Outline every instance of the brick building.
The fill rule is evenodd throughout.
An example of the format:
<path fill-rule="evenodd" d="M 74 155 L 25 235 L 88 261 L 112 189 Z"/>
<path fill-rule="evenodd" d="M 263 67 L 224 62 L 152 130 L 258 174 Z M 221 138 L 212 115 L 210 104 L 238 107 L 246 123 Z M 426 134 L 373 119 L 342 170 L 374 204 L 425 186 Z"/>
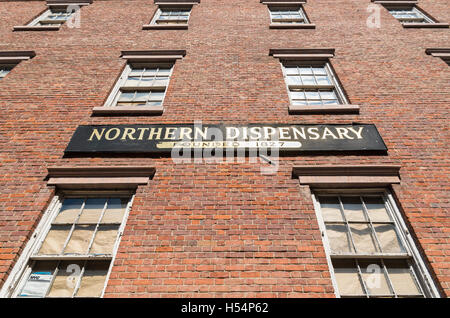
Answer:
<path fill-rule="evenodd" d="M 2 297 L 78 297 L 82 296 L 123 297 L 445 297 L 450 295 L 449 179 L 448 116 L 450 97 L 450 57 L 449 8 L 448 0 L 389 1 L 351 0 L 226 0 L 137 0 L 15 1 L 0 1 L 0 144 L 0 284 Z M 170 140 L 191 139 L 216 124 L 220 131 L 248 134 L 238 147 L 263 140 L 274 142 L 281 156 L 231 152 L 231 156 L 190 157 L 175 163 Z M 298 139 L 283 143 L 289 133 Z M 204 125 L 197 131 L 193 123 Z"/>

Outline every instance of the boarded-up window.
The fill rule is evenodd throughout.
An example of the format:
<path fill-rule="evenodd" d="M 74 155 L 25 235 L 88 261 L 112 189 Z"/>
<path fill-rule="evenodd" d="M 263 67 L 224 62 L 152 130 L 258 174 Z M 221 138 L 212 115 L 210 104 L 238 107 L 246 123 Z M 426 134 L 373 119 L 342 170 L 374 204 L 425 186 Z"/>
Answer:
<path fill-rule="evenodd" d="M 100 297 L 106 282 L 106 278 L 124 217 L 129 204 L 129 198 L 113 197 L 91 198 L 66 198 L 62 203 L 53 220 L 48 231 L 40 245 L 30 259 L 30 273 L 18 292 L 18 297 Z"/>
<path fill-rule="evenodd" d="M 392 207 L 384 194 L 346 194 L 338 195 L 320 191 L 315 197 L 323 223 L 322 227 L 326 236 L 327 253 L 333 267 L 334 278 L 340 297 L 426 297 L 424 283 L 419 277 L 415 260 L 406 243 L 401 238 L 402 229 L 398 224 L 398 220 L 395 216 Z"/>

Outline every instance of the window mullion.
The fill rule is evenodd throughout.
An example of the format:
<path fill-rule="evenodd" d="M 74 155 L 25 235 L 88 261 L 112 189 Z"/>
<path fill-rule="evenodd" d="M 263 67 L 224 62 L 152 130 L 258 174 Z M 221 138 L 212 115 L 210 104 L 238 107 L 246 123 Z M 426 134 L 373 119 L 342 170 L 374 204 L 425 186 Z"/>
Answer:
<path fill-rule="evenodd" d="M 81 285 L 81 281 L 85 271 L 85 269 L 87 265 L 87 260 L 85 260 L 79 276 L 75 287 L 73 292 L 71 298 L 74 298 L 78 291 Z"/>
<path fill-rule="evenodd" d="M 415 285 L 416 285 L 423 296 L 427 295 L 422 287 L 422 283 L 421 285 L 420 282 L 412 265 L 410 260 L 407 260 L 407 262 L 409 269 L 410 272 L 413 276 Z"/>
<path fill-rule="evenodd" d="M 370 217 L 366 206 L 362 196 L 359 196 L 359 198 L 362 204 L 363 212 L 365 216 L 369 223 L 371 231 L 372 231 L 374 237 L 380 253 L 383 253 L 383 249 L 382 248 L 379 240 L 374 227 L 373 225 Z"/>
<path fill-rule="evenodd" d="M 360 266 L 358 261 L 356 258 L 355 262 L 358 272 L 358 277 L 359 277 L 363 287 L 366 297 L 369 298 L 369 292 L 364 280 Z"/>
<path fill-rule="evenodd" d="M 340 196 L 338 196 L 339 203 L 340 207 L 341 214 L 345 222 L 347 229 L 347 230 L 349 234 L 350 240 L 354 250 L 354 253 L 358 253 L 353 238 L 349 224 L 345 215 L 345 212 L 343 204 Z"/>
<path fill-rule="evenodd" d="M 63 255 L 66 248 L 70 240 L 77 223 L 84 209 L 85 205 L 87 199 L 85 198 L 76 219 L 72 225 L 67 238 L 59 255 Z"/>
<path fill-rule="evenodd" d="M 95 239 L 96 234 L 97 234 L 100 222 L 101 221 L 103 217 L 107 207 L 108 199 L 107 199 L 105 203 L 102 211 L 100 216 L 98 220 L 89 244 L 87 249 L 87 253 L 90 254 L 90 251 L 92 246 Z"/>
<path fill-rule="evenodd" d="M 45 293 L 44 298 L 47 297 L 48 293 L 50 292 L 51 288 L 52 287 L 57 275 L 59 271 L 59 265 L 61 264 L 61 260 L 58 260 L 56 266 L 55 270 L 53 272 L 52 278 L 50 283 Z"/>
<path fill-rule="evenodd" d="M 386 267 L 383 259 L 381 259 L 381 262 L 383 270 L 383 274 L 385 277 L 388 284 L 388 286 L 391 291 L 394 295 L 395 298 L 398 298 L 398 296 L 395 291 L 392 284 L 389 274 Z"/>

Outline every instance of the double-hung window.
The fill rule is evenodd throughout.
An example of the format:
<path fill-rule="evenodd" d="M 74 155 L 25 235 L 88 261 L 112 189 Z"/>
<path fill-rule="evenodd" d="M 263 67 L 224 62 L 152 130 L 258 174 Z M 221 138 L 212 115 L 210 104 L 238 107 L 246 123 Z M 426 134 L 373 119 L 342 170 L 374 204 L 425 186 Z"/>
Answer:
<path fill-rule="evenodd" d="M 427 280 L 421 270 L 421 260 L 413 241 L 390 193 L 386 189 L 363 191 L 322 190 L 314 192 L 313 198 L 317 215 L 323 235 L 326 253 L 332 267 L 331 272 L 337 295 L 341 297 L 429 297 L 431 294 Z"/>
<path fill-rule="evenodd" d="M 123 195 L 115 194 L 109 195 L 90 193 L 82 195 L 68 195 L 55 199 L 48 211 L 49 215 L 48 220 L 37 233 L 38 237 L 16 287 L 12 295 L 14 297 L 101 297 L 107 281 L 107 277 L 117 248 L 120 235 L 123 229 L 127 214 L 131 204 L 131 198 L 129 194 Z"/>
<path fill-rule="evenodd" d="M 308 24 L 309 22 L 301 4 L 296 6 L 289 6 L 285 7 L 271 6 L 268 7 L 270 12 L 271 20 L 272 23 L 289 24 Z"/>
<path fill-rule="evenodd" d="M 414 5 L 409 5 L 407 6 L 398 6 L 400 7 L 392 6 L 387 6 L 387 10 L 399 21 L 404 24 L 405 23 L 434 23 L 435 21 L 428 16 Z"/>
<path fill-rule="evenodd" d="M 74 13 L 74 11 L 68 11 L 66 7 L 61 8 L 57 7 L 59 8 L 50 8 L 46 11 L 40 16 L 29 24 L 31 26 L 44 26 L 53 25 L 60 26 L 66 22 Z"/>
<path fill-rule="evenodd" d="M 110 105 L 119 107 L 123 106 L 128 107 L 162 107 L 165 95 L 171 76 L 173 67 L 173 63 L 128 63 L 117 85 L 116 91 Z"/>
<path fill-rule="evenodd" d="M 330 105 L 347 104 L 347 100 L 328 62 L 286 61 L 281 63 L 289 95 L 292 106 L 323 106 Z"/>
<path fill-rule="evenodd" d="M 160 25 L 181 24 L 188 24 L 190 14 L 192 7 L 159 7 L 154 17 L 151 22 L 151 25 Z"/>

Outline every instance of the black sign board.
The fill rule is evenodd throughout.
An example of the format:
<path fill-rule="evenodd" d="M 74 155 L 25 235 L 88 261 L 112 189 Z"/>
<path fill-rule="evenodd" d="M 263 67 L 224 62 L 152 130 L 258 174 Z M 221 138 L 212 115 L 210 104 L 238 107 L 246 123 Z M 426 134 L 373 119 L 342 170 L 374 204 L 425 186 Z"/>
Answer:
<path fill-rule="evenodd" d="M 283 124 L 215 125 L 180 124 L 141 124 L 139 125 L 99 125 L 79 126 L 64 153 L 169 153 L 173 150 L 186 149 L 242 150 L 263 149 L 277 149 L 281 152 L 321 151 L 388 151 L 376 127 L 372 124 L 329 124 L 317 125 Z"/>

